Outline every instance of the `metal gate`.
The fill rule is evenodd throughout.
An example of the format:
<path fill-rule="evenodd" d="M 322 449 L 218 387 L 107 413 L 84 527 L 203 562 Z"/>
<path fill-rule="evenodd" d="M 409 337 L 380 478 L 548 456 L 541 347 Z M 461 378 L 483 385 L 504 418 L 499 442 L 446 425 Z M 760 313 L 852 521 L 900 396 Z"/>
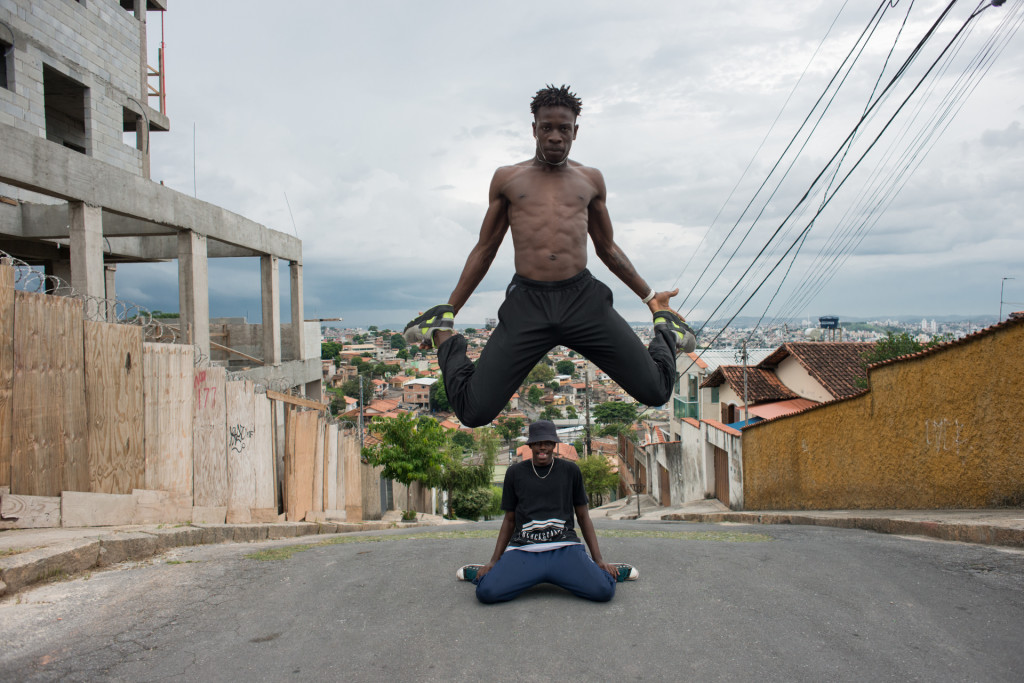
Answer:
<path fill-rule="evenodd" d="M 715 497 L 726 505 L 730 505 L 729 492 L 728 455 L 726 451 L 718 447 L 714 447 L 714 468 L 715 490 Z"/>

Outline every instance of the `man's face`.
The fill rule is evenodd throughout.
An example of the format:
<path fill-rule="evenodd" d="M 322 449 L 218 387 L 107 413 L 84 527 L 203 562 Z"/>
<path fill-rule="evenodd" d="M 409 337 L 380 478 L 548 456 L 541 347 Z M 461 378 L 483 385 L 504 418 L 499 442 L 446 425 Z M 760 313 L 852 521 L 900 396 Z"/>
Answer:
<path fill-rule="evenodd" d="M 552 441 L 540 441 L 529 445 L 532 451 L 534 464 L 537 466 L 545 466 L 550 465 L 553 460 L 556 443 Z"/>
<path fill-rule="evenodd" d="M 572 109 L 562 106 L 539 107 L 532 124 L 533 134 L 537 141 L 538 155 L 549 164 L 558 164 L 567 159 L 572 143 L 576 136 L 578 129 Z"/>

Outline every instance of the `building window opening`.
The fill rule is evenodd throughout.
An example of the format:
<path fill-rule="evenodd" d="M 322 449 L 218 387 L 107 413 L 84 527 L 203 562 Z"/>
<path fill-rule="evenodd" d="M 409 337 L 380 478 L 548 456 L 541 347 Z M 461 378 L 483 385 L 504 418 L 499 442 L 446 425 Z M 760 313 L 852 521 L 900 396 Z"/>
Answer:
<path fill-rule="evenodd" d="M 88 152 L 88 138 L 86 124 L 86 105 L 88 98 L 88 88 L 53 69 L 43 65 L 44 107 L 47 139 L 84 154 Z"/>
<path fill-rule="evenodd" d="M 123 114 L 122 141 L 127 145 L 133 147 L 137 147 L 138 140 L 137 135 L 138 123 L 136 113 L 127 108 L 122 108 Z"/>
<path fill-rule="evenodd" d="M 13 79 L 10 76 L 10 70 L 13 64 L 13 45 L 3 40 L 0 40 L 0 87 L 7 89 L 11 89 Z"/>

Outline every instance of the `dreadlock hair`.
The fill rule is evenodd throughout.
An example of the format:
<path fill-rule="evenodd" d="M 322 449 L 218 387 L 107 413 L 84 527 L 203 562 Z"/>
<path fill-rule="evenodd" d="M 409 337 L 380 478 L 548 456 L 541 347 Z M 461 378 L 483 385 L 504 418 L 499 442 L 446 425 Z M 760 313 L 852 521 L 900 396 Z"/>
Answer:
<path fill-rule="evenodd" d="M 582 100 L 569 90 L 569 86 L 563 85 L 559 88 L 549 84 L 545 88 L 538 91 L 530 103 L 531 112 L 536 115 L 540 107 L 563 106 L 568 108 L 573 111 L 574 116 L 579 116 L 582 108 Z"/>

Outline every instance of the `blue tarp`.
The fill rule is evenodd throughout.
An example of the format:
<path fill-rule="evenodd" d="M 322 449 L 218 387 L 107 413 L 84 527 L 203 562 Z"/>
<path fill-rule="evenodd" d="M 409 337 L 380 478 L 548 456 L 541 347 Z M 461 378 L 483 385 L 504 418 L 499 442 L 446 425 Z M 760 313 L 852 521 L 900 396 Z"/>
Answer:
<path fill-rule="evenodd" d="M 751 424 L 755 424 L 763 420 L 762 418 L 755 416 L 750 416 L 748 420 L 728 424 L 727 426 L 735 429 L 740 430 L 745 426 Z"/>

